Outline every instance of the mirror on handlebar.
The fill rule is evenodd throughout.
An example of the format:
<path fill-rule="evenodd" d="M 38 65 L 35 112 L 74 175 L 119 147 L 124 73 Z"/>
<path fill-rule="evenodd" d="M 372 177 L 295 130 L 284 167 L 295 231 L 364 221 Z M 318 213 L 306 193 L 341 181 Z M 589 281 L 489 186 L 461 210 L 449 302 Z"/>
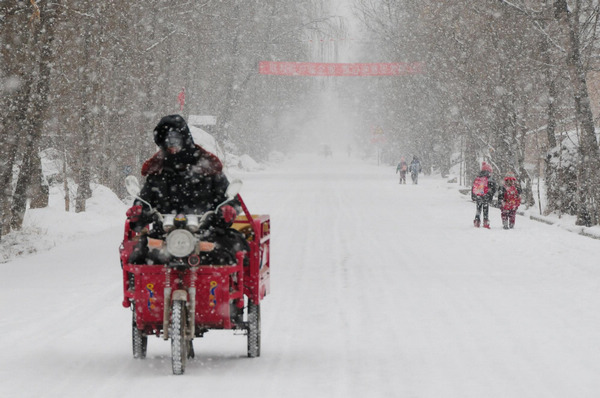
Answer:
<path fill-rule="evenodd" d="M 215 211 L 218 211 L 221 207 L 222 206 L 226 204 L 235 198 L 238 194 L 243 184 L 241 180 L 239 179 L 233 179 L 229 184 L 227 189 L 226 190 L 225 195 L 227 199 L 222 203 L 218 205 Z"/>
<path fill-rule="evenodd" d="M 226 197 L 231 200 L 232 199 L 239 193 L 243 184 L 243 182 L 239 179 L 235 179 L 230 182 L 228 187 L 225 193 Z"/>
<path fill-rule="evenodd" d="M 131 175 L 130 175 L 125 178 L 125 184 L 127 192 L 136 199 L 144 203 L 149 206 L 150 209 L 153 210 L 152 206 L 148 202 L 144 200 L 139 197 L 141 190 L 138 180 L 135 176 Z"/>
<path fill-rule="evenodd" d="M 125 184 L 127 192 L 132 196 L 137 197 L 141 191 L 139 183 L 136 177 L 132 175 L 130 175 L 125 178 Z"/>

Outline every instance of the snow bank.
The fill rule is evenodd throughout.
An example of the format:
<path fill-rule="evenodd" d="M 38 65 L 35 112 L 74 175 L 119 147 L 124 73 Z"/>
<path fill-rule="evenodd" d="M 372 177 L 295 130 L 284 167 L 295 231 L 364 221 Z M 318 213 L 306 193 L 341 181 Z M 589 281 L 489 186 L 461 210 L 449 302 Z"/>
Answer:
<path fill-rule="evenodd" d="M 245 155 L 238 156 L 232 155 L 228 155 L 227 159 L 228 161 L 227 163 L 229 167 L 234 168 L 245 171 L 255 171 L 262 170 L 265 168 L 248 155 L 244 154 Z"/>
<path fill-rule="evenodd" d="M 277 151 L 273 151 L 269 153 L 268 158 L 270 163 L 282 163 L 285 161 L 286 157 L 284 153 Z"/>
<path fill-rule="evenodd" d="M 27 209 L 24 219 L 22 230 L 14 231 L 7 235 L 3 236 L 0 242 L 0 263 L 4 263 L 16 257 L 24 255 L 48 250 L 63 242 L 76 240 L 99 232 L 118 225 L 124 221 L 127 207 L 116 195 L 105 186 L 92 184 L 92 197 L 86 201 L 86 212 L 78 213 L 73 212 L 74 202 L 71 202 L 71 211 L 67 212 L 64 209 L 64 192 L 60 186 L 51 186 L 49 206 L 41 209 Z"/>

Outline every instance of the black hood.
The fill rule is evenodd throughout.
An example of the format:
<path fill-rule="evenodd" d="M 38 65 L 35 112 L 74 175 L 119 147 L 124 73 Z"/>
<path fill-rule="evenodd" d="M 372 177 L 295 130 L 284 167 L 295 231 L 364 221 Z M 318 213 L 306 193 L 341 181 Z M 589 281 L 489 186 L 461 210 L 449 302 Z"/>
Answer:
<path fill-rule="evenodd" d="M 194 144 L 192 136 L 188 126 L 183 117 L 179 115 L 170 115 L 162 118 L 154 129 L 154 141 L 161 149 L 165 155 L 164 165 L 166 169 L 180 170 L 184 169 L 186 165 L 195 164 L 199 156 L 198 150 Z M 170 131 L 175 131 L 179 132 L 183 139 L 183 145 L 182 150 L 175 154 L 169 154 L 166 147 L 166 140 L 167 136 Z"/>
<path fill-rule="evenodd" d="M 162 118 L 154 129 L 154 142 L 162 149 L 166 149 L 165 142 L 167 135 L 169 131 L 176 131 L 180 133 L 184 139 L 184 148 L 193 149 L 194 145 L 193 139 L 191 133 L 187 124 L 183 117 L 179 115 L 170 115 Z"/>

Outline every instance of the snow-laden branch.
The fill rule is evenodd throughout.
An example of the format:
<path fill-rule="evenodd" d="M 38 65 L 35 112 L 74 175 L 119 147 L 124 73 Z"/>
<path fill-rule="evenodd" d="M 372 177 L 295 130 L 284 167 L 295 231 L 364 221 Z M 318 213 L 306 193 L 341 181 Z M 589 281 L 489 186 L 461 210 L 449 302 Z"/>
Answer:
<path fill-rule="evenodd" d="M 549 43 L 550 43 L 561 52 L 566 53 L 567 51 L 564 47 L 559 44 L 552 36 L 548 34 L 544 28 L 542 27 L 538 21 L 533 21 L 534 26 L 540 33 L 546 37 Z"/>
<path fill-rule="evenodd" d="M 527 11 L 525 10 L 521 7 L 517 5 L 512 2 L 505 0 L 499 0 L 500 2 L 505 4 L 520 11 L 521 12 L 527 14 Z"/>
<path fill-rule="evenodd" d="M 526 16 L 531 22 L 536 30 L 540 32 L 548 41 L 550 43 L 560 51 L 566 54 L 566 50 L 554 39 L 553 39 L 539 22 L 536 16 L 543 13 L 543 9 L 537 10 L 527 9 L 519 5 L 512 1 L 506 0 L 498 0 L 499 2 L 508 6 L 516 10 L 520 13 Z"/>
<path fill-rule="evenodd" d="M 144 50 L 144 52 L 148 52 L 163 42 L 171 36 L 176 32 L 176 29 L 169 33 L 164 37 L 155 43 L 151 45 L 151 46 Z"/>

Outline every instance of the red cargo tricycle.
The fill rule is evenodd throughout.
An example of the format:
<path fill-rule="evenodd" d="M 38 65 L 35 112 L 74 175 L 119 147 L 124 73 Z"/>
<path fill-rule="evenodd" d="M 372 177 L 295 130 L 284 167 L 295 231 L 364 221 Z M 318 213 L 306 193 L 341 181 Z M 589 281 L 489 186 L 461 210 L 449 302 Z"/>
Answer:
<path fill-rule="evenodd" d="M 269 293 L 270 265 L 270 220 L 268 215 L 252 215 L 238 193 L 241 182 L 237 180 L 231 183 L 227 192 L 228 201 L 237 198 L 244 213 L 236 218 L 232 227 L 244 234 L 249 245 L 250 253 L 240 252 L 236 253 L 237 263 L 229 265 L 202 265 L 200 259 L 203 252 L 212 250 L 214 243 L 203 241 L 201 231 L 205 215 L 157 215 L 165 234 L 162 240 L 146 236 L 148 228 L 138 232 L 134 231 L 126 220 L 123 241 L 120 247 L 120 256 L 123 274 L 123 306 L 132 309 L 132 341 L 134 358 L 146 358 L 147 336 L 154 335 L 171 341 L 172 369 L 174 374 L 184 374 L 187 358 L 195 357 L 192 341 L 195 337 L 201 337 L 211 329 L 233 329 L 243 331 L 247 338 L 247 356 L 260 357 L 261 340 L 260 307 L 261 300 Z M 145 239 L 149 248 L 166 253 L 168 260 L 163 263 L 135 264 L 129 263 L 130 254 L 140 239 Z M 135 177 L 130 176 L 126 180 L 128 191 L 139 200 L 139 183 Z"/>

